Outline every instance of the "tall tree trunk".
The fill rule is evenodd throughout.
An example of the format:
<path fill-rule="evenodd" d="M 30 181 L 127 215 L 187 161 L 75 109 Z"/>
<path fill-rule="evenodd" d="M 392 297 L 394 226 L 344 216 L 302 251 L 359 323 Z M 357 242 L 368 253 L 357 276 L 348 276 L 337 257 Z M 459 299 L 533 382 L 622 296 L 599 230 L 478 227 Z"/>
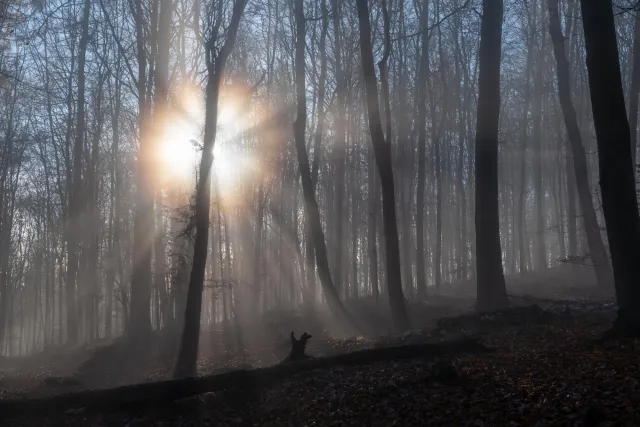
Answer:
<path fill-rule="evenodd" d="M 517 218 L 518 218 L 517 229 L 519 248 L 519 273 L 527 271 L 527 256 L 528 240 L 526 230 L 526 204 L 527 182 L 526 166 L 529 119 L 529 110 L 531 93 L 530 86 L 530 80 L 531 70 L 533 66 L 533 57 L 536 37 L 535 36 L 535 7 L 533 23 L 529 21 L 529 29 L 527 32 L 528 40 L 526 65 L 522 108 L 521 131 L 521 150 L 520 183 Z"/>
<path fill-rule="evenodd" d="M 241 18 L 248 0 L 235 0 L 231 18 L 227 31 L 226 39 L 220 51 L 216 53 L 211 51 L 212 45 L 207 42 L 207 63 L 208 75 L 206 89 L 206 106 L 204 144 L 199 168 L 200 176 L 196 191 L 195 210 L 195 225 L 196 231 L 193 262 L 188 288 L 183 331 L 178 358 L 174 372 L 174 378 L 191 377 L 196 375 L 202 301 L 202 294 L 206 267 L 207 249 L 208 245 L 211 183 L 211 173 L 218 115 L 218 103 L 220 87 L 227 60 L 234 46 Z M 217 33 L 212 37 L 218 37 Z"/>
<path fill-rule="evenodd" d="M 378 210 L 377 197 L 377 188 L 375 176 L 375 156 L 371 151 L 368 155 L 368 182 L 367 186 L 368 190 L 368 232 L 367 236 L 368 246 L 369 268 L 369 279 L 372 294 L 377 304 L 379 297 L 378 257 L 377 244 L 377 214 Z"/>
<path fill-rule="evenodd" d="M 334 215 L 336 240 L 334 250 L 334 272 L 333 276 L 339 293 L 344 293 L 342 282 L 343 276 L 342 264 L 343 260 L 343 218 L 345 186 L 346 140 L 345 136 L 346 104 L 346 77 L 342 62 L 342 39 L 340 26 L 342 17 L 338 1 L 331 0 L 334 37 L 334 50 L 336 85 L 336 114 L 334 118 L 335 128 L 334 132 L 335 138 L 333 150 L 336 169 L 334 173 L 335 181 L 335 208 Z"/>
<path fill-rule="evenodd" d="M 498 176 L 498 138 L 500 103 L 500 73 L 503 7 L 503 0 L 483 0 L 483 12 L 481 26 L 479 56 L 479 89 L 477 115 L 475 166 L 476 191 L 475 204 L 476 256 L 477 280 L 477 310 L 484 311 L 498 309 L 508 305 L 505 282 L 503 273 L 499 221 Z"/>
<path fill-rule="evenodd" d="M 572 156 L 568 154 L 571 152 L 570 144 L 565 144 L 565 165 L 567 181 L 567 188 L 568 210 L 567 215 L 568 255 L 578 256 L 578 251 L 577 242 L 578 240 L 576 202 L 576 192 L 575 173 L 571 173 L 574 169 Z M 572 38 L 575 45 L 575 40 L 573 27 L 575 4 L 575 0 L 569 0 L 568 5 L 566 19 L 566 30 L 567 44 L 569 48 L 566 56 L 568 64 L 572 64 Z M 577 264 L 573 264 L 573 269 L 577 268 Z"/>
<path fill-rule="evenodd" d="M 322 0 L 320 5 L 322 17 L 322 26 L 319 44 L 320 56 L 320 73 L 318 85 L 317 114 L 317 120 L 314 139 L 314 156 L 311 168 L 311 176 L 314 193 L 317 183 L 320 157 L 322 148 L 321 143 L 323 135 L 326 114 L 324 106 L 325 100 L 327 68 L 326 39 L 327 39 L 329 22 L 326 0 Z M 307 269 L 306 270 L 308 291 L 313 301 L 315 301 L 316 291 L 315 252 L 312 229 L 308 215 L 305 220 Z"/>
<path fill-rule="evenodd" d="M 619 311 L 616 323 L 620 327 L 632 329 L 637 333 L 640 329 L 640 229 L 640 223 L 631 150 L 629 125 L 625 109 L 612 4 L 612 0 L 581 0 L 589 84 L 599 157 L 599 172 L 604 214 L 610 249 Z"/>
<path fill-rule="evenodd" d="M 409 321 L 402 286 L 400 258 L 397 224 L 391 149 L 390 145 L 385 139 L 380 116 L 377 84 L 374 65 L 372 47 L 368 0 L 357 0 L 357 4 L 361 51 L 370 133 L 381 182 L 383 202 L 383 215 L 387 262 L 386 278 L 393 323 L 395 330 L 403 330 L 409 328 Z"/>
<path fill-rule="evenodd" d="M 543 153 L 542 128 L 542 112 L 544 65 L 544 52 L 542 48 L 546 41 L 545 33 L 543 31 L 541 39 L 536 42 L 537 48 L 536 71 L 534 79 L 534 93 L 532 113 L 532 146 L 534 155 L 533 158 L 533 182 L 536 204 L 536 224 L 534 244 L 535 255 L 534 260 L 534 269 L 542 269 L 547 267 L 547 261 L 546 250 L 545 193 L 543 185 Z M 543 22 L 544 8 L 540 7 L 540 21 Z M 536 5 L 539 0 L 533 0 Z"/>
<path fill-rule="evenodd" d="M 351 155 L 350 170 L 352 174 L 350 180 L 351 202 L 351 276 L 349 294 L 350 298 L 359 298 L 358 264 L 358 241 L 359 205 L 360 193 L 359 195 L 360 186 L 358 181 L 359 179 L 358 163 L 356 147 L 356 140 L 353 136 L 351 143 Z M 350 120 L 352 132 L 356 129 L 355 120 Z"/>
<path fill-rule="evenodd" d="M 147 80 L 147 66 L 148 60 L 145 45 L 146 38 L 143 26 L 143 9 L 142 2 L 136 2 L 134 18 L 136 27 L 138 66 L 138 89 L 139 138 L 140 144 L 137 163 L 136 201 L 134 211 L 131 290 L 130 313 L 130 319 L 131 327 L 129 333 L 134 342 L 147 337 L 151 332 L 150 309 L 150 297 L 152 276 L 151 269 L 153 235 L 155 230 L 154 224 L 153 201 L 153 185 L 151 178 L 153 168 L 152 161 L 152 151 L 150 146 L 148 116 L 149 110 Z"/>
<path fill-rule="evenodd" d="M 630 99 L 629 106 L 629 121 L 631 145 L 631 153 L 634 166 L 636 162 L 637 141 L 638 107 L 638 97 L 640 90 L 640 19 L 635 16 L 634 23 L 634 37 L 631 84 L 629 94 Z"/>
<path fill-rule="evenodd" d="M 428 0 L 423 0 L 421 22 L 421 46 L 420 59 L 417 80 L 417 96 L 416 101 L 418 105 L 417 111 L 418 145 L 417 159 L 418 163 L 418 176 L 416 200 L 417 207 L 416 214 L 416 230 L 417 242 L 416 247 L 417 267 L 416 274 L 418 299 L 424 299 L 427 294 L 426 269 L 426 257 L 424 251 L 424 217 L 426 170 L 426 98 L 428 71 L 428 46 L 429 42 L 428 29 Z"/>
<path fill-rule="evenodd" d="M 337 290 L 334 285 L 329 266 L 326 246 L 324 238 L 318 205 L 315 196 L 315 191 L 312 179 L 309 161 L 305 143 L 306 113 L 305 72 L 305 22 L 303 6 L 303 0 L 295 0 L 296 32 L 295 68 L 296 72 L 296 98 L 297 106 L 296 119 L 293 124 L 294 139 L 301 177 L 305 209 L 307 220 L 311 226 L 319 276 L 324 294 L 331 309 L 334 313 L 354 326 L 354 321 L 342 304 Z"/>
<path fill-rule="evenodd" d="M 592 259 L 594 263 L 598 286 L 602 289 L 606 289 L 612 282 L 613 277 L 605 247 L 600 232 L 589 184 L 587 162 L 576 114 L 571 97 L 570 74 L 570 69 L 564 49 L 564 38 L 562 33 L 558 10 L 558 0 L 548 0 L 548 6 L 550 14 L 550 30 L 557 66 L 558 88 L 560 101 L 573 157 L 573 164 L 579 199 L 581 205 L 586 233 Z M 568 169 L 567 173 L 572 173 Z"/>
<path fill-rule="evenodd" d="M 261 265 L 260 261 L 262 256 L 263 224 L 265 199 L 264 192 L 264 182 L 261 178 L 259 184 L 258 182 L 257 208 L 255 220 L 255 234 L 254 238 L 253 269 L 252 285 L 254 290 L 251 300 L 252 308 L 252 314 L 258 314 L 259 308 L 260 294 L 265 291 L 262 289 L 261 272 Z"/>
<path fill-rule="evenodd" d="M 157 34 L 157 58 L 155 70 L 155 98 L 156 102 L 154 116 L 154 125 L 159 127 L 159 121 L 165 119 L 162 114 L 168 112 L 169 72 L 169 59 L 171 28 L 173 8 L 172 0 L 160 0 L 159 23 Z M 159 294 L 162 322 L 166 327 L 170 322 L 171 317 L 169 300 L 165 280 L 165 255 L 163 215 L 162 211 L 163 205 L 162 189 L 158 187 L 155 193 L 156 203 L 156 230 L 155 243 L 154 286 Z"/>
<path fill-rule="evenodd" d="M 442 46 L 442 32 L 439 25 L 437 29 L 438 35 L 438 46 L 440 61 L 440 73 L 443 91 L 444 95 L 441 107 L 442 114 L 440 128 L 438 131 L 433 120 L 436 116 L 435 89 L 434 90 L 435 82 L 431 78 L 430 91 L 432 116 L 432 141 L 434 145 L 434 161 L 436 194 L 436 247 L 434 253 L 434 285 L 437 292 L 440 292 L 442 277 L 441 269 L 442 263 L 442 179 L 441 144 L 442 130 L 446 125 L 448 102 L 448 89 L 445 71 L 444 54 Z M 440 2 L 438 1 L 436 5 L 436 15 L 439 15 Z"/>
<path fill-rule="evenodd" d="M 573 256 L 578 256 L 577 237 L 577 223 L 576 200 L 576 191 L 575 172 L 574 161 L 570 153 L 571 149 L 568 143 L 565 147 L 565 168 L 567 171 L 567 196 L 568 202 L 567 223 L 568 245 L 568 255 Z"/>
<path fill-rule="evenodd" d="M 82 208 L 84 204 L 82 200 L 82 160 L 84 148 L 85 122 L 85 76 L 86 54 L 89 37 L 89 20 L 91 1 L 85 0 L 83 12 L 82 31 L 79 47 L 78 62 L 78 83 L 77 106 L 77 117 L 75 135 L 73 163 L 73 188 L 70 194 L 70 202 L 69 211 L 70 219 L 75 225 L 74 229 L 70 230 L 68 244 L 68 261 L 66 303 L 67 317 L 67 339 L 70 344 L 75 344 L 78 339 L 78 328 L 76 310 L 76 292 L 78 273 L 78 230 L 82 215 Z"/>

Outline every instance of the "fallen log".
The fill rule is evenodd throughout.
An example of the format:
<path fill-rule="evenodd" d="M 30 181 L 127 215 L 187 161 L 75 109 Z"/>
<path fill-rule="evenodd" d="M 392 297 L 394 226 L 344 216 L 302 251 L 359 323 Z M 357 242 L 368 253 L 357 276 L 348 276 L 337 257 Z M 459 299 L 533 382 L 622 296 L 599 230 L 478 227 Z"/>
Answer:
<path fill-rule="evenodd" d="M 257 369 L 242 369 L 216 375 L 138 384 L 109 389 L 93 390 L 69 393 L 47 398 L 0 400 L 0 418 L 23 414 L 40 414 L 50 412 L 62 412 L 68 410 L 96 410 L 152 407 L 197 395 L 229 389 L 240 389 L 253 390 L 271 385 L 292 375 L 313 370 L 341 366 L 352 366 L 394 360 L 413 358 L 433 358 L 463 353 L 486 353 L 494 350 L 474 340 L 466 339 L 392 347 L 375 348 L 327 357 L 306 359 L 298 362 L 281 363 L 274 366 Z"/>

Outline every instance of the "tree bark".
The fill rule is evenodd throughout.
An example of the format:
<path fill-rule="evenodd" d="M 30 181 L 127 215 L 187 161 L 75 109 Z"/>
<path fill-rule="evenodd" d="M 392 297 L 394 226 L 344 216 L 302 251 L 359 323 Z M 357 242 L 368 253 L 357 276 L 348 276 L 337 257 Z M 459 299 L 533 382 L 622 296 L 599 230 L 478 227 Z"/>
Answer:
<path fill-rule="evenodd" d="M 576 114 L 571 97 L 570 74 L 570 69 L 564 49 L 564 39 L 561 28 L 558 6 L 558 0 L 548 0 L 550 23 L 549 27 L 553 45 L 557 66 L 558 89 L 560 102 L 573 156 L 573 166 L 580 204 L 582 209 L 585 229 L 592 259 L 594 263 L 598 287 L 604 289 L 611 285 L 613 277 L 606 250 L 600 232 L 589 184 L 587 162 Z M 572 173 L 568 169 L 567 173 Z"/>
<path fill-rule="evenodd" d="M 631 149 L 629 124 L 627 118 L 621 78 L 615 27 L 611 0 L 581 0 L 581 4 L 587 60 L 587 67 L 594 122 L 598 147 L 600 184 L 618 304 L 619 309 L 616 324 L 622 327 L 640 331 L 640 254 L 640 224 Z"/>
<path fill-rule="evenodd" d="M 542 48 L 546 41 L 545 32 L 542 32 L 540 40 L 536 40 L 535 45 L 538 49 L 536 61 L 536 71 L 534 79 L 534 93 L 532 113 L 532 150 L 534 154 L 533 159 L 533 184 L 536 203 L 535 205 L 536 209 L 535 213 L 536 223 L 534 246 L 534 269 L 543 269 L 547 267 L 546 244 L 546 226 L 545 215 L 546 211 L 545 202 L 545 193 L 543 185 L 543 175 L 542 171 L 544 162 L 543 153 L 542 128 L 542 112 L 544 65 L 544 52 Z M 540 21 L 543 22 L 544 8 L 540 7 Z M 538 0 L 534 0 L 534 4 L 537 4 Z"/>
<path fill-rule="evenodd" d="M 509 305 L 503 272 L 499 222 L 498 176 L 498 138 L 500 103 L 500 73 L 503 7 L 503 0 L 483 0 L 483 12 L 481 26 L 479 56 L 479 89 L 477 115 L 475 165 L 475 176 L 476 186 L 475 209 L 477 290 L 477 310 L 482 311 L 499 309 Z"/>
<path fill-rule="evenodd" d="M 147 121 L 148 115 L 147 61 L 148 61 L 145 45 L 146 38 L 143 26 L 143 7 L 141 2 L 136 2 L 135 7 L 134 19 L 136 28 L 138 65 L 138 74 L 137 89 L 138 93 L 139 135 L 140 144 L 137 163 L 136 201 L 134 211 L 131 290 L 131 299 L 129 308 L 131 328 L 128 332 L 134 342 L 147 338 L 151 331 L 150 312 L 150 297 L 152 276 L 151 269 L 152 246 L 151 241 L 155 229 L 154 225 L 153 204 L 153 186 L 151 181 L 152 169 L 151 159 L 152 155 L 149 145 L 149 130 Z"/>
<path fill-rule="evenodd" d="M 325 102 L 327 67 L 326 41 L 328 33 L 329 20 L 326 0 L 322 0 L 320 5 L 322 17 L 322 27 L 319 45 L 320 55 L 320 73 L 318 85 L 317 114 L 317 121 L 314 139 L 314 156 L 311 168 L 311 177 L 314 193 L 317 185 L 319 165 L 322 147 L 321 143 L 322 141 L 326 114 L 324 106 Z M 316 291 L 315 250 L 313 238 L 312 226 L 307 215 L 305 221 L 307 269 L 307 285 L 313 302 L 315 301 Z"/>
<path fill-rule="evenodd" d="M 516 216 L 518 217 L 517 227 L 519 262 L 519 272 L 522 273 L 527 270 L 527 255 L 528 239 L 526 233 L 526 203 L 527 183 L 526 164 L 528 131 L 529 123 L 530 85 L 530 79 L 531 69 L 533 65 L 533 54 L 535 46 L 533 34 L 528 36 L 531 38 L 528 42 L 526 66 L 522 107 L 521 140 L 521 158 L 518 207 Z M 536 29 L 529 29 L 530 33 Z"/>
<path fill-rule="evenodd" d="M 426 100 L 428 64 L 428 45 L 429 41 L 428 30 L 428 0 L 423 0 L 421 22 L 421 48 L 417 82 L 417 120 L 418 150 L 417 154 L 418 168 L 416 203 L 417 207 L 416 214 L 416 234 L 417 238 L 416 247 L 417 267 L 416 271 L 418 299 L 424 299 L 427 295 L 426 269 L 425 266 L 427 258 L 424 252 L 424 216 L 425 218 L 424 208 L 426 172 Z"/>
<path fill-rule="evenodd" d="M 236 0 L 233 5 L 233 10 L 225 42 L 213 61 L 213 46 L 206 46 L 208 75 L 206 90 L 206 106 L 204 144 L 199 168 L 200 174 L 198 185 L 196 190 L 195 211 L 195 223 L 196 231 L 193 262 L 188 288 L 185 314 L 185 320 L 178 358 L 174 372 L 174 377 L 192 377 L 196 375 L 203 287 L 206 266 L 207 250 L 208 245 L 211 183 L 211 171 L 213 160 L 213 152 L 216 135 L 219 93 L 226 62 L 234 46 L 238 30 L 247 0 Z M 218 37 L 217 33 L 212 37 Z"/>
<path fill-rule="evenodd" d="M 634 23 L 634 39 L 631 82 L 629 94 L 630 98 L 629 105 L 629 121 L 631 145 L 631 152 L 632 160 L 635 166 L 637 161 L 636 157 L 637 145 L 638 104 L 638 95 L 640 91 L 640 19 L 635 16 Z"/>
<path fill-rule="evenodd" d="M 89 17 L 91 5 L 90 0 L 85 0 L 83 11 L 82 32 L 79 46 L 78 63 L 77 119 L 76 124 L 73 161 L 73 187 L 70 193 L 70 204 L 69 209 L 70 221 L 75 225 L 69 233 L 68 246 L 67 289 L 66 294 L 67 328 L 67 341 L 71 344 L 75 344 L 78 339 L 78 330 L 76 306 L 76 291 L 78 275 L 78 232 L 81 222 L 83 201 L 82 170 L 82 160 L 84 149 L 85 121 L 85 76 L 86 54 L 89 37 Z"/>
<path fill-rule="evenodd" d="M 333 150 L 336 168 L 334 173 L 335 183 L 335 210 L 333 214 L 335 223 L 335 234 L 336 238 L 333 268 L 334 272 L 333 276 L 338 292 L 344 295 L 343 282 L 343 270 L 342 266 L 343 260 L 343 218 L 345 187 L 346 145 L 345 131 L 346 111 L 346 80 L 342 62 L 342 40 L 340 28 L 341 22 L 340 6 L 337 0 L 331 0 L 333 21 L 334 39 L 334 52 L 336 83 L 336 113 L 334 117 L 335 129 L 335 137 Z"/>
<path fill-rule="evenodd" d="M 160 0 L 159 21 L 157 36 L 158 47 L 155 74 L 155 85 L 156 113 L 154 117 L 155 126 L 159 126 L 159 120 L 163 120 L 162 113 L 168 111 L 169 73 L 170 40 L 173 9 L 172 0 Z M 167 326 L 170 322 L 171 317 L 169 300 L 165 280 L 165 253 L 163 216 L 162 212 L 163 200 L 161 187 L 156 190 L 156 227 L 154 277 L 154 285 L 158 293 L 163 326 Z"/>
<path fill-rule="evenodd" d="M 406 330 L 409 326 L 409 321 L 402 286 L 399 245 L 396 215 L 396 209 L 392 163 L 391 147 L 385 139 L 380 116 L 377 85 L 373 57 L 368 0 L 357 0 L 357 4 L 361 51 L 370 133 L 381 182 L 382 192 L 384 231 L 386 248 L 387 266 L 386 278 L 393 323 L 395 330 Z"/>
<path fill-rule="evenodd" d="M 306 29 L 303 5 L 303 0 L 295 0 L 296 29 L 296 59 L 295 63 L 296 77 L 296 96 L 297 106 L 296 119 L 293 123 L 293 131 L 303 191 L 305 211 L 306 216 L 311 228 L 315 251 L 318 273 L 324 294 L 331 310 L 343 320 L 349 323 L 351 327 L 355 327 L 355 321 L 349 314 L 342 303 L 330 273 L 326 246 L 312 179 L 308 155 L 305 144 L 306 114 L 305 69 L 305 37 Z"/>

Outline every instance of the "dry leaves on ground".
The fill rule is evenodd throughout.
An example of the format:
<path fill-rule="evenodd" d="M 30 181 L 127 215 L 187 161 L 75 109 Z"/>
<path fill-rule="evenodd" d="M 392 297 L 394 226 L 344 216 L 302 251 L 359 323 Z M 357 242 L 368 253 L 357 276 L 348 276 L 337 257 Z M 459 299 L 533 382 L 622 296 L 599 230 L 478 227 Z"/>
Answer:
<path fill-rule="evenodd" d="M 599 312 L 591 310 L 569 316 L 558 315 L 544 321 L 515 327 L 507 325 L 492 326 L 490 321 L 466 334 L 473 334 L 498 351 L 480 356 L 465 356 L 452 360 L 438 361 L 415 359 L 312 371 L 284 379 L 280 384 L 265 390 L 228 391 L 223 393 L 204 395 L 152 410 L 98 414 L 71 411 L 46 418 L 26 417 L 12 420 L 8 425 L 25 426 L 196 426 L 337 426 L 341 425 L 400 426 L 629 426 L 640 425 L 640 389 L 639 342 L 632 340 L 597 343 L 592 341 L 610 325 L 611 315 L 606 310 Z M 377 345 L 371 339 L 360 338 L 326 343 L 337 352 Z M 395 338 L 398 343 L 430 338 L 430 334 L 414 331 Z M 448 372 L 452 366 L 456 373 Z"/>

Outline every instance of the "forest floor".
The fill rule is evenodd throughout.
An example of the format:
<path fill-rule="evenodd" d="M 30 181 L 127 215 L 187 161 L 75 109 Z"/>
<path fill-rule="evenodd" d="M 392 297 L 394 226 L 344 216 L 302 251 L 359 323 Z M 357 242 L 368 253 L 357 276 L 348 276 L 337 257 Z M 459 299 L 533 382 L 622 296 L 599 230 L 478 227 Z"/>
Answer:
<path fill-rule="evenodd" d="M 464 354 L 440 359 L 418 358 L 369 363 L 346 367 L 339 366 L 305 372 L 286 377 L 267 387 L 209 393 L 158 407 L 101 412 L 83 408 L 65 409 L 47 415 L 25 414 L 0 421 L 3 426 L 330 426 L 350 425 L 393 426 L 640 426 L 640 340 L 597 341 L 615 317 L 615 305 L 603 300 L 576 299 L 560 304 L 539 304 L 542 309 L 538 315 L 521 319 L 502 316 L 470 316 L 441 321 L 436 328 L 426 328 L 384 338 L 328 339 L 314 336 L 309 342 L 309 352 L 316 355 L 341 353 L 383 345 L 394 345 L 433 341 L 462 336 L 473 337 L 496 351 L 484 354 Z M 3 381 L 0 385 L 3 400 L 35 394 L 30 390 L 19 392 Z M 200 372 L 212 372 L 205 357 Z"/>

